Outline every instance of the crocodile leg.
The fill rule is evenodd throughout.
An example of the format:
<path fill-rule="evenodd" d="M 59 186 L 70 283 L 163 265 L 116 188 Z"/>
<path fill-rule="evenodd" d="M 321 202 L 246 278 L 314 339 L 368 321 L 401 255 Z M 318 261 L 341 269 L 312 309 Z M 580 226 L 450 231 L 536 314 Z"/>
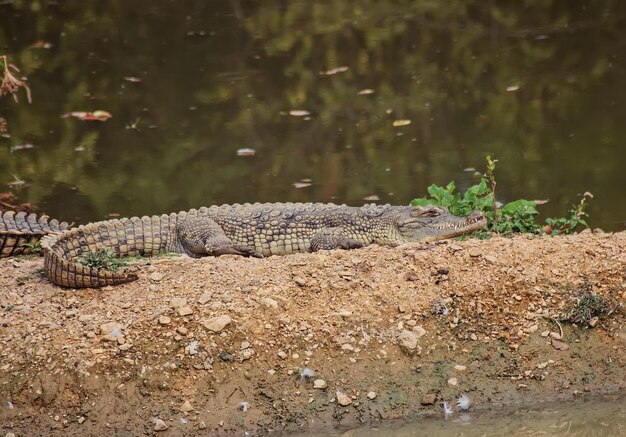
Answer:
<path fill-rule="evenodd" d="M 317 233 L 311 237 L 311 250 L 314 252 L 320 250 L 345 249 L 354 249 L 363 247 L 364 244 L 350 237 L 344 235 L 344 230 L 340 227 L 334 227 L 325 229 Z"/>
<path fill-rule="evenodd" d="M 208 255 L 215 256 L 230 254 L 245 256 L 261 257 L 254 248 L 242 245 L 235 245 L 226 235 L 221 227 L 213 220 L 205 216 L 190 218 L 181 224 L 177 226 L 177 233 L 179 241 L 184 249 L 190 256 L 197 257 Z"/>

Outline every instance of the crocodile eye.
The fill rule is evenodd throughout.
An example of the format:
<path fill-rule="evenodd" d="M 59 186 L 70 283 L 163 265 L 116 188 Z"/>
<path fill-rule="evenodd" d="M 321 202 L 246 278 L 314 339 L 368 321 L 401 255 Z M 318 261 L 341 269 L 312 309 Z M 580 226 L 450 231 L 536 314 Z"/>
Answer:
<path fill-rule="evenodd" d="M 440 215 L 441 213 L 438 209 L 434 208 L 426 208 L 421 211 L 420 211 L 419 215 L 425 217 L 436 217 Z"/>

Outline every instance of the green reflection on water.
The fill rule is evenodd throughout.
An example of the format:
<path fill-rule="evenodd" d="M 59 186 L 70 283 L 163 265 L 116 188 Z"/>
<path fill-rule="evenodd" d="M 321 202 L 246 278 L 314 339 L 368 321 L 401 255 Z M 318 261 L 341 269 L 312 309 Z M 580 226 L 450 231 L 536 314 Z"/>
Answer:
<path fill-rule="evenodd" d="M 129 215 L 158 213 L 210 204 L 255 201 L 332 201 L 359 204 L 365 196 L 377 195 L 382 202 L 404 203 L 424 193 L 427 185 L 456 179 L 461 188 L 472 181 L 468 167 L 482 168 L 486 152 L 498 158 L 499 195 L 509 199 L 520 197 L 552 199 L 542 210 L 550 215 L 563 214 L 581 192 L 590 191 L 597 195 L 590 207 L 592 225 L 621 230 L 626 216 L 623 188 L 626 184 L 625 61 L 626 2 L 534 0 L 491 4 L 480 1 L 290 1 L 277 8 L 274 2 L 232 2 L 10 2 L 0 6 L 0 46 L 30 79 L 34 103 L 16 105 L 8 98 L 0 100 L 0 112 L 7 120 L 12 138 L 0 140 L 0 183 L 9 182 L 15 173 L 30 184 L 20 192 L 20 201 L 38 202 L 48 214 L 79 222 L 101 218 L 112 212 Z M 67 111 L 107 109 L 114 117 L 103 124 L 59 117 Z M 31 142 L 36 148 L 9 153 L 11 145 Z M 235 150 L 247 147 L 257 150 L 255 157 L 238 157 Z M 291 184 L 304 178 L 312 179 L 312 186 L 296 190 Z M 308 110 L 310 117 L 290 116 L 289 110 Z M 392 127 L 397 119 L 411 119 L 410 126 Z M 51 43 L 50 49 L 32 48 L 38 40 Z M 328 76 L 320 73 L 343 66 L 349 69 Z M 141 83 L 125 81 L 126 76 L 140 77 Z"/>

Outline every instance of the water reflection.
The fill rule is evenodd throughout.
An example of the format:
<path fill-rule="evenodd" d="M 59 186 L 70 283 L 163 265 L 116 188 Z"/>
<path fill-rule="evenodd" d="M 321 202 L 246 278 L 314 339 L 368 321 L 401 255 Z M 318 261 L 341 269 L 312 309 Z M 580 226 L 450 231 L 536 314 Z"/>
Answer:
<path fill-rule="evenodd" d="M 624 57 L 626 3 L 606 0 L 569 2 L 538 0 L 497 5 L 476 1 L 431 2 L 362 0 L 323 2 L 290 1 L 277 8 L 274 2 L 216 1 L 144 2 L 28 2 L 15 0 L 0 4 L 0 46 L 29 78 L 34 100 L 32 106 L 0 100 L 0 114 L 6 118 L 11 138 L 0 138 L 0 183 L 9 182 L 15 174 L 29 184 L 19 193 L 21 201 L 38 202 L 49 214 L 81 223 L 111 214 L 147 214 L 212 204 L 252 201 L 332 201 L 358 204 L 373 194 L 383 202 L 405 203 L 424 192 L 427 185 L 456 179 L 461 188 L 472 182 L 468 167 L 482 168 L 484 156 L 488 151 L 500 159 L 498 171 L 500 196 L 551 199 L 541 210 L 551 215 L 563 214 L 580 192 L 591 191 L 597 196 L 589 207 L 593 225 L 623 230 L 626 147 Z M 112 120 L 85 122 L 60 116 L 65 112 L 98 110 L 112 112 Z M 236 156 L 240 148 L 254 148 L 254 157 Z M 292 184 L 307 177 L 312 186 L 297 189 Z M 12 146 L 31 142 L 35 148 L 11 151 Z M 396 120 L 408 120 L 412 123 L 393 127 Z"/>
<path fill-rule="evenodd" d="M 625 398 L 616 396 L 610 399 L 575 402 L 567 402 L 546 405 L 541 408 L 525 409 L 510 411 L 485 412 L 474 414 L 468 414 L 449 420 L 430 418 L 402 425 L 387 424 L 377 427 L 366 427 L 340 433 L 307 434 L 313 437 L 331 436 L 354 437 L 377 437 L 381 436 L 398 437 L 436 436 L 441 437 L 454 436 L 459 437 L 532 436 L 546 435 L 553 436 L 577 436 L 581 437 L 618 436 L 626 434 Z"/>

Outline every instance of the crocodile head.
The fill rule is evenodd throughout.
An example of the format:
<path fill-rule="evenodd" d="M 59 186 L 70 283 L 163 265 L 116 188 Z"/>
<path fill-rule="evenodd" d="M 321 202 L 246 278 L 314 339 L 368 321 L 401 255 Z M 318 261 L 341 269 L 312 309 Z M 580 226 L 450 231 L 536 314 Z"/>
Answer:
<path fill-rule="evenodd" d="M 482 228 L 488 223 L 481 212 L 475 211 L 467 217 L 458 217 L 451 214 L 446 208 L 432 205 L 420 206 L 408 207 L 398 214 L 395 221 L 398 230 L 405 242 L 425 242 L 451 238 L 463 235 Z"/>

